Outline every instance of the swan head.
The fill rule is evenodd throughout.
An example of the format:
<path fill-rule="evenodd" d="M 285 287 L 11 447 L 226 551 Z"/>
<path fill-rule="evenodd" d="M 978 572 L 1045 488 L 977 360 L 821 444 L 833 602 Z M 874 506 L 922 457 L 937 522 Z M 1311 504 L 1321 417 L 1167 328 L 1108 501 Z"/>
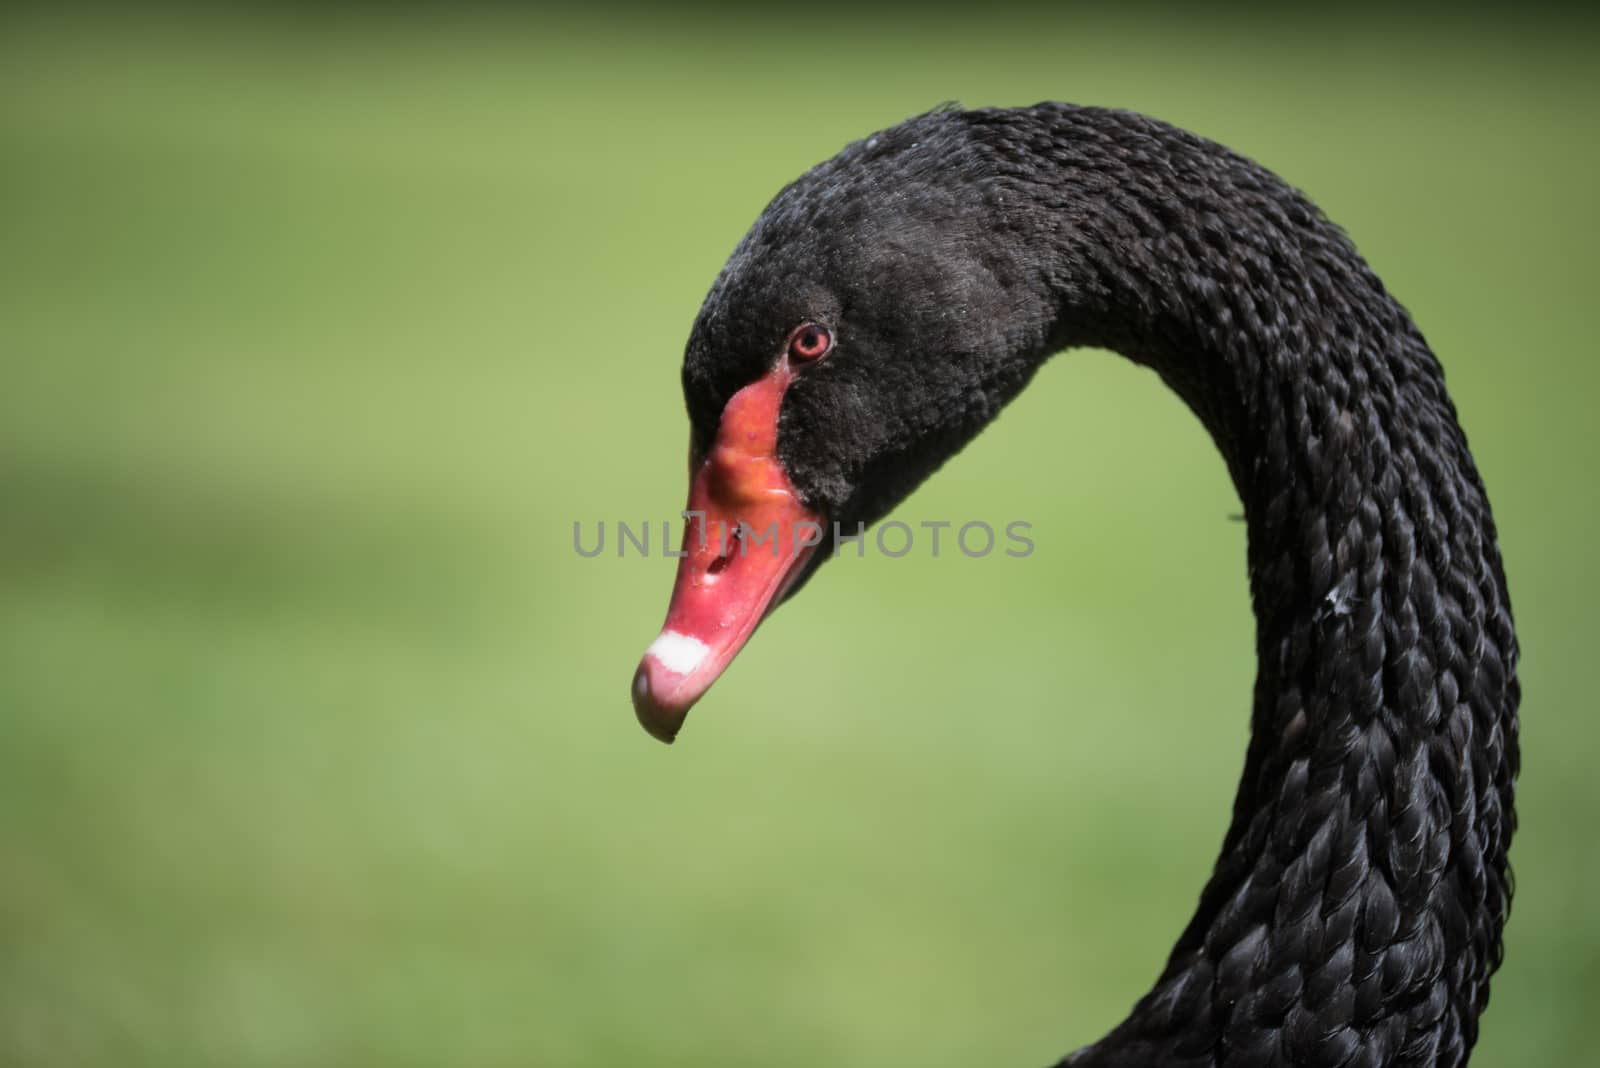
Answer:
<path fill-rule="evenodd" d="M 656 737 L 672 741 L 690 707 L 725 669 L 761 620 L 808 579 L 827 557 L 836 532 L 847 537 L 885 514 L 982 429 L 1032 376 L 1052 331 L 1057 299 L 1027 233 L 1036 213 L 961 112 L 929 113 L 849 146 L 780 191 L 736 248 L 697 315 L 685 352 L 681 379 L 691 427 L 687 534 L 666 623 L 634 674 L 632 694 L 639 720 Z"/>

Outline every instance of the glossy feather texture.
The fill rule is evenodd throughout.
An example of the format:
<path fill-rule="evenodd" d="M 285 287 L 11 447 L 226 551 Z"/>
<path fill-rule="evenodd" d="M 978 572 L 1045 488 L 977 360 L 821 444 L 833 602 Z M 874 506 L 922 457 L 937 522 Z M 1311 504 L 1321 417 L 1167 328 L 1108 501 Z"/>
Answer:
<path fill-rule="evenodd" d="M 1198 414 L 1223 454 L 1246 511 L 1259 666 L 1249 747 L 1229 830 L 1210 881 L 1153 989 L 1109 1036 L 1063 1061 L 1065 1065 L 1451 1066 L 1466 1063 L 1497 963 L 1512 884 L 1507 860 L 1517 768 L 1517 647 L 1490 509 L 1433 353 L 1343 234 L 1302 195 L 1256 164 L 1203 139 L 1137 114 L 1050 104 L 1018 110 L 936 111 L 852 145 L 781 192 L 738 248 L 707 298 L 685 354 L 684 385 L 696 442 L 709 442 L 726 399 L 763 370 L 796 322 L 813 319 L 835 329 L 837 349 L 791 385 L 780 416 L 779 456 L 805 503 L 845 525 L 878 519 L 995 417 L 1051 353 L 1078 345 L 1107 346 L 1156 369 Z"/>

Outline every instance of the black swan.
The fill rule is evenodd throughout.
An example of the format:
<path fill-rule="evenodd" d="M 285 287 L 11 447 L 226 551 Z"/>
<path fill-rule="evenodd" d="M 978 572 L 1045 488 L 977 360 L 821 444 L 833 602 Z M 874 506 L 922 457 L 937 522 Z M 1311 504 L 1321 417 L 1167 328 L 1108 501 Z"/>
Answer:
<path fill-rule="evenodd" d="M 1028 109 L 936 110 L 851 145 L 780 191 L 736 249 L 708 295 L 688 341 L 681 378 L 691 425 L 689 512 L 668 620 L 635 672 L 631 696 L 642 725 L 665 742 L 770 609 L 797 590 L 832 550 L 835 523 L 845 536 L 881 517 L 995 417 L 1049 355 L 1072 346 L 1105 346 L 1156 370 L 1196 413 L 1218 445 L 1245 510 L 1258 662 L 1250 740 L 1231 822 L 1212 876 L 1155 986 L 1107 1037 L 1060 1062 L 1072 1066 L 1454 1066 L 1467 1062 L 1498 962 L 1512 885 L 1507 859 L 1518 763 L 1517 646 L 1490 508 L 1434 356 L 1416 327 L 1336 226 L 1277 176 L 1219 145 L 1135 113 L 1045 103 Z"/>

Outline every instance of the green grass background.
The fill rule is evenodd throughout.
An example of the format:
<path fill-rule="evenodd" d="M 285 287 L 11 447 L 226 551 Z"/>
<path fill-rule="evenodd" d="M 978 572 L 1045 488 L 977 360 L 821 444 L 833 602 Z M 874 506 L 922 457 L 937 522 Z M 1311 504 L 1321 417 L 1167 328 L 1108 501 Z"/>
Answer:
<path fill-rule="evenodd" d="M 950 98 L 977 105 L 1063 99 L 1143 109 L 1241 149 L 1306 189 L 1348 230 L 1439 351 L 1495 505 L 1526 657 L 1517 902 L 1480 1049 L 1483 1065 L 1574 1065 L 1593 1052 L 1600 977 L 1595 583 L 1596 34 L 1567 15 L 1300 16 L 1143 9 L 1118 17 L 950 8 L 873 16 L 844 9 L 441 15 L 410 7 L 330 14 L 311 6 L 289 14 L 9 16 L 0 25 L 0 1065 L 359 1065 L 1039 1065 L 1105 1032 L 1153 980 L 1215 857 L 1244 748 L 1253 662 L 1238 507 L 1209 440 L 1155 377 L 1101 352 L 1059 357 L 994 428 L 899 510 L 899 519 L 1031 520 L 1038 549 L 1030 559 L 839 560 L 768 624 L 668 751 L 637 729 L 626 695 L 631 669 L 664 613 L 672 561 L 576 557 L 571 523 L 671 516 L 685 492 L 678 364 L 692 314 L 729 249 L 779 185 L 851 139 Z"/>

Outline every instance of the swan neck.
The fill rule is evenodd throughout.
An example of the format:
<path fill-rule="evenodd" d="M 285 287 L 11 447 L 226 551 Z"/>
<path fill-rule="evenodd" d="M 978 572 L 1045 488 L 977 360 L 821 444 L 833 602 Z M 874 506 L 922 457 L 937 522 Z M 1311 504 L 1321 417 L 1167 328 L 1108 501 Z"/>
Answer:
<path fill-rule="evenodd" d="M 994 158 L 1001 187 L 1030 204 L 1022 230 L 1059 312 L 1046 352 L 1081 344 L 1112 348 L 1155 370 L 1189 404 L 1216 440 L 1245 508 L 1258 663 L 1249 746 L 1233 814 L 1215 869 L 1159 981 L 1119 1028 L 1066 1064 L 1461 1064 L 1467 1059 L 1498 960 L 1510 891 L 1509 848 L 1517 767 L 1517 651 L 1492 515 L 1433 352 L 1344 235 L 1283 181 L 1223 148 L 1140 117 L 1076 110 L 1057 115 L 1019 151 L 1011 134 Z"/>

